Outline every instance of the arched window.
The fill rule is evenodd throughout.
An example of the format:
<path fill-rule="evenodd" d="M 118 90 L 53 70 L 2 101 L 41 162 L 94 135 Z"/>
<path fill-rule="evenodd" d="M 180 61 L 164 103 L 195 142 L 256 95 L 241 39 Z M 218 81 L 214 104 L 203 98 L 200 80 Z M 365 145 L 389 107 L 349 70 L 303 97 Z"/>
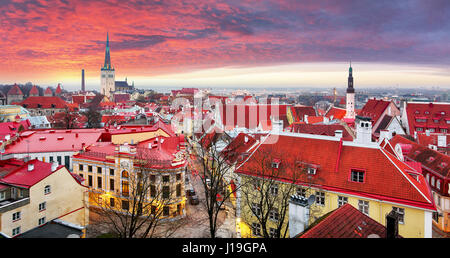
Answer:
<path fill-rule="evenodd" d="M 122 178 L 128 178 L 129 176 L 128 172 L 125 170 L 124 171 L 123 170 L 121 174 Z"/>
<path fill-rule="evenodd" d="M 433 175 L 431 178 L 431 185 L 434 186 L 435 186 L 435 178 Z"/>
<path fill-rule="evenodd" d="M 436 185 L 437 189 L 441 190 L 440 189 L 440 181 L 439 178 L 436 182 Z"/>
<path fill-rule="evenodd" d="M 428 174 L 426 174 L 426 179 L 429 184 L 430 182 L 430 175 Z"/>

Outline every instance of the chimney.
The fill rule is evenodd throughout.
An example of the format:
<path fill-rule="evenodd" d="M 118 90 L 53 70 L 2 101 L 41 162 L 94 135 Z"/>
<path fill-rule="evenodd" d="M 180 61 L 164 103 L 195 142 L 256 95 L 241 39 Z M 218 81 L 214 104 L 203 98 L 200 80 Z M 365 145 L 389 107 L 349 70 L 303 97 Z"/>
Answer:
<path fill-rule="evenodd" d="M 313 204 L 316 196 L 312 195 L 308 198 L 298 195 L 291 195 L 289 202 L 289 230 L 290 238 L 292 238 L 303 232 L 309 225 L 309 218 L 310 214 L 309 207 Z"/>
<path fill-rule="evenodd" d="M 335 137 L 339 138 L 339 139 L 343 137 L 343 130 L 335 130 Z"/>
<path fill-rule="evenodd" d="M 28 164 L 28 171 L 33 171 L 34 169 L 34 164 Z"/>
<path fill-rule="evenodd" d="M 58 162 L 52 162 L 51 171 L 54 172 L 55 172 L 58 166 Z"/>
<path fill-rule="evenodd" d="M 84 93 L 85 89 L 85 80 L 84 69 L 82 69 L 82 78 L 81 85 L 81 89 Z"/>
<path fill-rule="evenodd" d="M 372 125 L 371 118 L 369 117 L 356 116 L 355 120 L 356 134 L 356 138 L 354 141 L 358 143 L 367 144 L 372 142 Z"/>
<path fill-rule="evenodd" d="M 399 237 L 398 236 L 398 224 L 399 216 L 397 212 L 393 210 L 388 214 L 386 216 L 386 238 L 390 239 Z"/>

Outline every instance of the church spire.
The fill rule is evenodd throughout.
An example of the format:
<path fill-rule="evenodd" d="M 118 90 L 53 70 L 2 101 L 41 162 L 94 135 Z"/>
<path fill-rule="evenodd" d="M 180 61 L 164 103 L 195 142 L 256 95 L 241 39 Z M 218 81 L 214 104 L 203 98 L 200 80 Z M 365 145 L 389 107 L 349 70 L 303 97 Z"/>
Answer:
<path fill-rule="evenodd" d="M 107 69 L 111 69 L 110 51 L 109 44 L 109 33 L 107 32 L 106 46 L 105 53 L 105 58 L 104 67 L 102 68 Z"/>
<path fill-rule="evenodd" d="M 350 60 L 349 75 L 348 80 L 348 84 L 347 93 L 354 93 L 353 82 L 352 71 L 351 62 Z"/>

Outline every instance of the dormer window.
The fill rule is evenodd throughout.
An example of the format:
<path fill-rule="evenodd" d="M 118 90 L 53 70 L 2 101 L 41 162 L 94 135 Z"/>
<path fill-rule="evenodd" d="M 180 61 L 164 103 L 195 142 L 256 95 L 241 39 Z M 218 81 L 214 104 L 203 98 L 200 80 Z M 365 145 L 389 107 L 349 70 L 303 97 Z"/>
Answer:
<path fill-rule="evenodd" d="M 273 168 L 277 168 L 275 169 L 279 168 L 280 162 L 280 160 L 278 159 L 274 159 L 272 162 L 271 167 Z"/>
<path fill-rule="evenodd" d="M 434 157 L 430 157 L 429 158 L 428 157 L 426 161 L 428 162 L 430 162 L 434 161 L 435 158 Z"/>
<path fill-rule="evenodd" d="M 354 182 L 358 182 L 363 183 L 365 179 L 365 171 L 361 170 L 353 169 L 351 171 L 351 176 L 350 180 Z"/>
<path fill-rule="evenodd" d="M 317 171 L 317 168 L 312 167 L 308 167 L 307 169 L 307 173 L 310 174 L 315 175 Z"/>

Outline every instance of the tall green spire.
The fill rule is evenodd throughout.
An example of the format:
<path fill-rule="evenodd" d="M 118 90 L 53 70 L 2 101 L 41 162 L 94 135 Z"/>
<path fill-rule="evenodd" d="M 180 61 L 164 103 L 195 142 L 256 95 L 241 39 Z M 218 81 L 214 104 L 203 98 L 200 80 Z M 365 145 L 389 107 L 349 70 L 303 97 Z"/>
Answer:
<path fill-rule="evenodd" d="M 109 44 L 109 33 L 107 32 L 106 46 L 105 55 L 105 60 L 103 68 L 106 69 L 111 69 L 110 51 Z"/>

